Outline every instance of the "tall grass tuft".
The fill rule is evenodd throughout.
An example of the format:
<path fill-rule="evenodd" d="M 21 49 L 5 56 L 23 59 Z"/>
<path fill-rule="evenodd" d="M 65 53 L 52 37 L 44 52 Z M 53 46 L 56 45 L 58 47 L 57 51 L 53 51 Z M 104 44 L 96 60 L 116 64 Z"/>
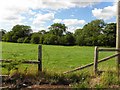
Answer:
<path fill-rule="evenodd" d="M 118 84 L 118 80 L 117 73 L 116 73 L 112 71 L 108 71 L 104 72 L 101 76 L 101 84 L 105 86 L 105 87 L 108 86 Z"/>

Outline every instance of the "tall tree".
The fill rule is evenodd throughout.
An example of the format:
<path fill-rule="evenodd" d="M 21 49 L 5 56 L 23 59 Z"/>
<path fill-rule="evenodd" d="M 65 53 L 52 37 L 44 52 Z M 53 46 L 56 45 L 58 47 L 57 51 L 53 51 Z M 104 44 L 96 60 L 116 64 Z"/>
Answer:
<path fill-rule="evenodd" d="M 66 43 L 65 44 L 69 46 L 76 44 L 75 43 L 75 39 L 73 35 L 74 34 L 70 32 L 66 32 L 65 39 Z"/>
<path fill-rule="evenodd" d="M 50 30 L 50 33 L 58 36 L 62 36 L 66 31 L 67 27 L 66 28 L 65 24 L 57 23 L 52 24 L 49 28 Z"/>
<path fill-rule="evenodd" d="M 84 34 L 83 29 L 76 29 L 74 35 L 76 42 L 75 41 L 76 44 L 81 46 L 85 45 L 84 38 L 85 40 L 85 38 Z"/>
<path fill-rule="evenodd" d="M 4 41 L 9 42 L 13 42 L 12 38 L 13 34 L 11 30 L 10 32 L 8 32 L 5 34 L 4 35 L 2 39 Z"/>
<path fill-rule="evenodd" d="M 30 42 L 35 44 L 39 44 L 40 42 L 41 37 L 41 33 L 34 33 L 31 35 L 31 39 Z"/>
<path fill-rule="evenodd" d="M 98 45 L 97 40 L 98 40 L 98 36 L 102 33 L 105 26 L 106 25 L 104 21 L 102 20 L 97 19 L 99 20 L 94 20 L 87 24 L 83 27 L 83 33 L 85 37 L 86 40 L 85 41 L 87 45 Z"/>
<path fill-rule="evenodd" d="M 30 26 L 20 25 L 15 25 L 12 29 L 13 34 L 12 39 L 14 42 L 17 42 L 17 39 L 29 36 L 32 31 L 32 30 Z"/>
<path fill-rule="evenodd" d="M 104 30 L 103 31 L 103 32 L 106 37 L 106 43 L 108 47 L 108 45 L 112 46 L 116 46 L 116 23 L 111 23 L 107 24 Z"/>
<path fill-rule="evenodd" d="M 2 41 L 2 38 L 6 32 L 6 30 L 2 29 L 0 29 L 0 41 Z"/>

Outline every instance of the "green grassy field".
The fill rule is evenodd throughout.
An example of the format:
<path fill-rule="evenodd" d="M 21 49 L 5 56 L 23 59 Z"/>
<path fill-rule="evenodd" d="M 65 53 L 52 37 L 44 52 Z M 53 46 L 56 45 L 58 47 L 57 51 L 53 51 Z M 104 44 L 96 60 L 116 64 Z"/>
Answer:
<path fill-rule="evenodd" d="M 61 46 L 47 45 L 43 45 L 42 47 L 43 57 L 42 55 L 43 66 L 44 70 L 56 72 L 64 72 L 64 71 L 73 69 L 79 66 L 80 66 L 93 62 L 94 52 L 94 47 L 82 46 Z M 21 60 L 37 60 L 38 45 L 36 44 L 24 44 L 12 43 L 0 42 L 1 45 L 2 43 L 2 58 L 4 59 Z M 99 68 L 102 69 L 112 69 L 116 67 L 115 58 L 105 62 L 99 64 Z M 25 69 L 27 66 L 31 72 L 36 71 L 37 69 L 37 65 L 28 65 L 22 64 L 24 65 L 20 65 L 21 70 Z M 100 59 L 107 56 L 114 54 L 114 52 L 101 52 L 100 55 L 99 59 Z M 7 71 L 4 69 L 1 71 L 4 73 Z M 89 71 L 89 68 L 88 69 Z"/>

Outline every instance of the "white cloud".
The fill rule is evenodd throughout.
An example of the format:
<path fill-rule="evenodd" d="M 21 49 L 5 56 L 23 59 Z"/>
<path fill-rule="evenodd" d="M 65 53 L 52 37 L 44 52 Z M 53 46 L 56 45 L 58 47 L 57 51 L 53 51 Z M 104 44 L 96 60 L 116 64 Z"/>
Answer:
<path fill-rule="evenodd" d="M 46 22 L 47 21 L 54 19 L 54 13 L 48 13 L 46 14 L 38 14 L 36 15 L 34 21 L 33 19 L 33 24 L 42 24 Z"/>
<path fill-rule="evenodd" d="M 83 27 L 75 26 L 70 26 L 68 27 L 68 31 L 69 31 L 74 33 L 76 29 L 81 29 Z"/>
<path fill-rule="evenodd" d="M 75 25 L 73 26 L 77 25 L 81 25 L 86 23 L 85 20 L 73 19 L 62 19 L 64 20 L 60 19 L 54 19 L 53 22 L 56 23 L 63 23 L 68 26 L 72 26 Z"/>
<path fill-rule="evenodd" d="M 102 9 L 93 8 L 95 9 L 93 10 L 92 11 L 93 16 L 99 19 L 109 20 L 110 19 L 115 16 L 116 16 L 116 8 L 117 10 L 116 6 L 117 7 L 115 3 L 113 6 L 109 6 L 105 7 Z"/>
<path fill-rule="evenodd" d="M 63 22 L 64 23 L 68 26 L 74 25 L 78 25 L 85 24 L 85 20 L 72 19 L 64 19 Z"/>
<path fill-rule="evenodd" d="M 40 30 L 47 30 L 47 27 L 45 25 L 46 23 L 54 19 L 54 13 L 47 13 L 45 14 L 36 14 L 34 18 L 31 18 L 31 20 L 33 20 L 31 27 L 32 28 L 34 32 L 36 32 Z"/>
<path fill-rule="evenodd" d="M 62 21 L 67 27 L 68 25 L 68 31 L 73 32 L 77 29 L 79 29 L 77 28 L 85 24 L 86 23 L 85 20 L 72 19 L 65 19 Z"/>
<path fill-rule="evenodd" d="M 9 31 L 11 29 L 13 25 L 19 24 L 23 24 L 22 21 L 27 17 L 22 16 L 23 13 L 28 10 L 27 5 L 24 4 L 27 4 L 22 1 L 24 0 L 19 1 L 21 0 L 16 1 L 18 0 L 2 0 L 0 3 L 0 18 L 1 28 L 6 27 L 5 30 L 7 27 L 7 30 L 9 26 Z"/>
<path fill-rule="evenodd" d="M 73 19 L 62 19 L 64 20 L 60 19 L 54 19 L 53 22 L 56 23 L 63 23 L 68 27 L 68 31 L 75 32 L 73 31 L 79 28 L 82 28 L 80 26 L 84 25 L 86 22 L 85 20 Z"/>
<path fill-rule="evenodd" d="M 37 14 L 37 13 L 31 10 L 27 10 L 29 11 L 27 12 L 29 15 L 33 15 Z"/>
<path fill-rule="evenodd" d="M 52 9 L 55 10 L 62 9 L 66 9 L 76 6 L 74 4 L 68 1 L 63 0 L 65 1 L 61 0 L 62 1 L 54 0 L 42 0 L 43 7 L 46 8 Z"/>
<path fill-rule="evenodd" d="M 63 0 L 59 1 L 60 0 L 2 0 L 0 3 L 0 21 L 1 19 L 3 20 L 7 20 L 8 18 L 8 17 L 20 15 L 25 12 L 29 12 L 27 13 L 33 15 L 36 13 L 31 10 L 32 8 L 33 10 L 40 9 L 50 9 L 55 10 L 62 9 L 66 9 L 79 6 L 79 7 L 83 7 L 87 5 L 88 6 L 89 4 L 92 5 L 90 4 L 95 2 L 84 2 L 84 5 L 83 2 L 79 1 L 75 2 L 72 1 L 74 0 L 66 0 L 68 1 Z"/>
<path fill-rule="evenodd" d="M 46 30 L 48 29 L 44 26 L 38 26 L 32 25 L 31 27 L 34 32 L 37 32 L 41 30 Z"/>
<path fill-rule="evenodd" d="M 62 21 L 62 19 L 54 19 L 53 22 L 56 23 L 61 23 Z"/>

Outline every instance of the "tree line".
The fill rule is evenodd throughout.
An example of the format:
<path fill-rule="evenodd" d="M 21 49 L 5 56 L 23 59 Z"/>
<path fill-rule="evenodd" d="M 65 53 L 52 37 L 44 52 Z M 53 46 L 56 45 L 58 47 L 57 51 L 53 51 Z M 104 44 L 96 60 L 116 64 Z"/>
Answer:
<path fill-rule="evenodd" d="M 106 23 L 102 20 L 100 19 L 96 19 L 98 20 L 94 20 L 84 25 L 82 29 L 76 29 L 74 33 L 67 31 L 67 26 L 64 24 L 60 23 L 56 23 L 52 24 L 49 28 L 49 31 L 43 30 L 41 30 L 37 32 L 33 32 L 33 31 L 30 26 L 22 25 L 17 25 L 13 26 L 12 30 L 8 32 L 5 31 L 7 30 L 2 29 L 0 30 L 0 34 L 2 34 L 1 41 L 7 42 L 24 43 L 44 44 L 49 45 L 64 45 L 69 46 L 73 45 L 86 46 L 109 46 L 114 47 L 116 43 L 116 23 Z"/>

